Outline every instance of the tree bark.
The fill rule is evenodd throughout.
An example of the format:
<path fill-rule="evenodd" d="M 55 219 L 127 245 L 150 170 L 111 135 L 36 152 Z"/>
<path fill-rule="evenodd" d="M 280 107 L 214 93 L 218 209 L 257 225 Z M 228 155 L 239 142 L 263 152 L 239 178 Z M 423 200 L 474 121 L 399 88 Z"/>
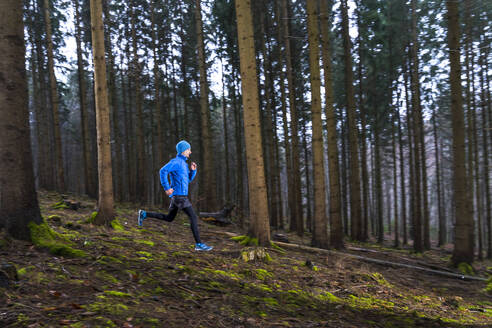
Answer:
<path fill-rule="evenodd" d="M 358 53 L 359 57 L 358 66 L 359 88 L 359 107 L 361 122 L 361 129 L 360 133 L 361 143 L 361 156 L 362 198 L 362 210 L 363 232 L 364 240 L 369 239 L 369 210 L 370 206 L 369 199 L 369 182 L 367 166 L 367 142 L 366 134 L 367 116 L 364 101 L 362 67 L 362 60 L 363 56 L 362 51 L 362 47 L 361 32 L 358 36 Z M 361 3 L 360 0 L 357 4 L 358 11 L 357 16 L 357 24 L 359 31 L 362 27 L 360 20 L 360 13 L 359 8 Z"/>
<path fill-rule="evenodd" d="M 295 230 L 294 209 L 289 205 L 296 206 L 294 199 L 293 201 L 294 189 L 291 149 L 291 143 L 289 139 L 289 130 L 287 118 L 287 100 L 285 90 L 285 75 L 283 69 L 283 60 L 285 56 L 280 48 L 279 50 L 279 61 L 280 65 L 279 72 L 279 87 L 281 95 L 280 100 L 281 100 L 282 120 L 283 136 L 284 134 L 283 144 L 285 155 L 285 161 L 287 180 L 287 198 L 289 206 L 288 205 L 286 216 L 290 217 L 289 218 L 290 231 Z M 281 45 L 283 38 L 283 30 L 286 26 L 282 20 L 284 0 L 278 2 L 278 16 L 277 20 L 278 30 L 278 41 Z M 288 214 L 290 209 L 290 215 Z"/>
<path fill-rule="evenodd" d="M 399 107 L 396 112 L 398 124 L 398 137 L 400 160 L 400 179 L 401 201 L 401 211 L 402 233 L 402 242 L 404 246 L 408 243 L 407 236 L 407 220 L 406 199 L 405 176 L 405 161 L 403 149 L 404 147 L 402 134 L 402 130 L 400 114 Z"/>
<path fill-rule="evenodd" d="M 134 88 L 135 92 L 136 122 L 136 152 L 137 157 L 136 166 L 136 183 L 135 187 L 136 195 L 136 201 L 142 204 L 146 201 L 145 196 L 146 181 L 145 180 L 145 144 L 142 102 L 141 79 L 141 68 L 137 52 L 138 50 L 136 18 L 137 19 L 135 11 L 137 5 L 135 0 L 130 1 L 131 13 L 131 27 L 132 55 L 133 59 L 132 68 L 133 77 L 135 84 Z"/>
<path fill-rule="evenodd" d="M 392 115 L 392 122 L 391 120 L 392 128 L 392 149 L 393 171 L 393 188 L 394 210 L 394 235 L 395 233 L 394 242 L 394 247 L 400 247 L 399 232 L 398 199 L 397 165 L 396 154 L 396 146 L 395 125 L 396 121 L 395 119 L 398 108 L 394 108 Z M 396 103 L 399 104 L 399 96 Z"/>
<path fill-rule="evenodd" d="M 327 223 L 325 197 L 325 180 L 324 165 L 323 142 L 321 110 L 320 80 L 319 53 L 319 35 L 317 13 L 317 5 L 316 0 L 307 0 L 307 15 L 309 52 L 311 95 L 312 131 L 313 171 L 314 169 L 314 225 L 312 241 L 312 245 L 321 248 L 328 248 Z"/>
<path fill-rule="evenodd" d="M 79 0 L 74 0 L 75 28 L 78 76 L 79 98 L 81 129 L 83 161 L 82 165 L 84 170 L 85 192 L 89 197 L 96 198 L 97 196 L 96 187 L 93 183 L 94 179 L 92 178 L 93 174 L 93 167 L 91 158 L 90 145 L 88 118 L 86 99 L 86 86 L 84 72 L 81 41 L 82 37 L 81 32 L 82 32 L 79 8 Z"/>
<path fill-rule="evenodd" d="M 340 175 L 339 171 L 336 123 L 335 109 L 333 103 L 334 102 L 332 72 L 331 62 L 330 39 L 329 26 L 330 28 L 329 15 L 327 0 L 321 0 L 320 5 L 320 14 L 322 41 L 322 47 L 325 94 L 325 113 L 327 125 L 328 153 L 328 160 L 330 191 L 329 213 L 330 225 L 330 246 L 336 249 L 340 249 L 344 248 L 343 233 L 343 226 L 341 214 L 341 208 L 340 187 L 339 183 Z M 366 207 L 367 198 L 364 198 L 364 203 Z"/>
<path fill-rule="evenodd" d="M 347 174 L 347 162 L 346 129 L 346 122 L 343 122 L 342 118 L 341 129 L 341 167 L 340 165 L 341 171 L 341 198 L 342 214 L 342 218 L 344 230 L 344 234 L 348 236 L 349 234 L 349 228 L 348 207 Z"/>
<path fill-rule="evenodd" d="M 443 207 L 442 203 L 441 194 L 441 173 L 438 142 L 437 125 L 436 121 L 437 114 L 433 108 L 433 113 L 432 122 L 433 124 L 434 142 L 435 153 L 436 171 L 437 200 L 438 220 L 438 229 L 439 227 L 438 236 L 438 247 L 445 245 L 447 242 L 447 237 L 446 230 L 447 232 L 446 223 L 446 219 L 442 212 Z"/>
<path fill-rule="evenodd" d="M 350 161 L 350 189 L 351 237 L 355 240 L 361 241 L 364 239 L 362 225 L 360 197 L 360 176 L 359 171 L 360 169 L 358 153 L 358 136 L 356 120 L 356 114 L 354 93 L 351 48 L 351 42 L 349 32 L 348 12 L 347 5 L 347 0 L 341 0 L 342 24 L 342 28 L 344 51 L 345 75 L 345 82 L 347 105 L 347 118 L 349 139 Z"/>
<path fill-rule="evenodd" d="M 237 23 L 241 73 L 244 114 L 244 123 L 248 177 L 250 224 L 249 234 L 253 237 L 258 239 L 259 245 L 265 246 L 270 244 L 270 232 L 268 212 L 268 205 L 266 191 L 262 153 L 259 111 L 258 87 L 255 57 L 254 37 L 250 1 L 236 0 L 235 3 Z"/>
<path fill-rule="evenodd" d="M 264 6 L 264 14 L 261 15 L 260 21 L 261 31 L 260 35 L 261 51 L 263 59 L 263 70 L 265 78 L 264 86 L 266 106 L 264 123 L 265 139 L 265 148 L 266 152 L 264 154 L 266 160 L 265 164 L 268 174 L 266 175 L 269 206 L 270 211 L 269 215 L 271 220 L 271 225 L 276 228 L 277 224 L 277 214 L 276 202 L 274 201 L 275 195 L 274 189 L 275 171 L 274 165 L 275 161 L 274 142 L 274 128 L 275 124 L 272 120 L 272 107 L 274 107 L 274 99 L 275 93 L 272 87 L 271 71 L 272 67 L 270 60 L 270 54 L 267 48 L 267 42 L 265 38 L 265 32 L 268 28 L 267 21 L 268 9 Z"/>
<path fill-rule="evenodd" d="M 464 119 L 461 88 L 460 48 L 459 39 L 459 20 L 458 3 L 451 0 L 446 0 L 448 28 L 448 43 L 451 69 L 450 74 L 451 96 L 452 125 L 453 137 L 453 175 L 454 203 L 456 219 L 455 230 L 455 245 L 452 258 L 453 264 L 457 265 L 462 262 L 472 263 L 474 258 L 473 247 L 473 219 L 470 213 L 470 200 L 468 196 L 468 192 L 467 183 L 468 179 L 465 167 Z"/>
<path fill-rule="evenodd" d="M 94 223 L 98 225 L 104 225 L 109 226 L 114 217 L 114 206 L 113 193 L 110 134 L 110 119 L 106 77 L 106 69 L 103 25 L 102 14 L 102 0 L 91 0 L 90 4 L 91 14 L 91 28 L 93 44 L 93 53 L 95 76 L 96 119 L 97 135 L 99 191 L 98 206 L 98 213 L 95 219 Z"/>
<path fill-rule="evenodd" d="M 64 169 L 62 151 L 62 143 L 60 130 L 59 105 L 59 101 L 56 78 L 54 70 L 54 60 L 52 34 L 52 30 L 50 14 L 49 0 L 44 0 L 45 26 L 46 30 L 48 66 L 50 81 L 50 92 L 54 123 L 53 128 L 55 148 L 55 154 L 56 158 L 55 162 L 56 170 L 57 186 L 60 191 L 65 191 Z"/>
<path fill-rule="evenodd" d="M 298 116 L 295 95 L 296 86 L 293 74 L 292 63 L 292 56 L 291 45 L 289 35 L 290 31 L 289 24 L 289 12 L 288 8 L 290 0 L 282 0 L 283 18 L 282 16 L 284 38 L 283 39 L 285 48 L 286 74 L 287 72 L 288 89 L 289 105 L 291 120 L 291 140 L 292 150 L 291 154 L 292 160 L 292 188 L 288 190 L 291 195 L 292 199 L 289 205 L 291 209 L 291 231 L 296 231 L 299 236 L 302 236 L 304 228 L 303 224 L 302 207 L 300 174 L 299 143 L 299 139 Z"/>
<path fill-rule="evenodd" d="M 2 58 L 0 62 L 0 110 L 0 170 L 0 230 L 6 230 L 8 234 L 17 239 L 32 240 L 28 225 L 31 221 L 39 225 L 42 221 L 35 189 L 29 126 L 28 93 L 25 66 L 25 54 L 23 16 L 23 2 L 15 0 L 0 1 L 0 49 L 2 49 Z"/>
<path fill-rule="evenodd" d="M 414 187 L 414 209 L 413 213 L 414 219 L 414 250 L 421 253 L 424 249 L 424 242 L 422 234 L 422 225 L 423 221 L 422 212 L 422 191 L 421 187 L 422 183 L 421 174 L 422 170 L 420 165 L 424 162 L 421 159 L 421 140 L 420 135 L 423 131 L 420 131 L 420 100 L 419 87 L 420 89 L 418 70 L 418 62 L 417 58 L 418 54 L 417 43 L 417 25 L 416 0 L 411 0 L 412 12 L 412 43 L 410 49 L 411 91 L 412 111 L 414 157 L 414 174 L 415 178 Z"/>
<path fill-rule="evenodd" d="M 195 0 L 195 13 L 198 49 L 198 59 L 200 79 L 200 95 L 202 146 L 202 153 L 203 159 L 202 172 L 205 196 L 205 205 L 200 207 L 207 211 L 213 211 L 217 210 L 217 192 L 215 172 L 212 157 L 212 138 L 209 106 L 208 101 L 208 89 L 205 47 L 204 42 L 200 0 Z"/>
<path fill-rule="evenodd" d="M 479 171 L 478 148 L 478 136 L 476 123 L 477 117 L 477 111 L 478 109 L 476 105 L 475 96 L 472 100 L 472 105 L 470 113 L 471 119 L 471 126 L 473 147 L 473 169 L 469 176 L 470 180 L 474 180 L 475 192 L 476 213 L 477 221 L 478 249 L 478 259 L 483 261 L 483 257 L 482 220 L 482 195 L 480 183 Z M 473 81 L 472 86 L 472 94 L 475 95 L 478 93 L 475 87 L 475 76 L 474 69 L 472 69 L 472 75 L 471 80 Z M 474 67 L 474 56 L 472 52 L 471 59 L 471 67 Z"/>
<path fill-rule="evenodd" d="M 158 33 L 156 25 L 156 6 L 158 2 L 156 0 L 152 0 L 151 7 L 151 30 L 152 36 L 153 56 L 154 94 L 154 108 L 153 113 L 155 128 L 153 126 L 153 131 L 157 130 L 157 141 L 154 137 L 153 149 L 154 157 L 154 168 L 153 172 L 159 170 L 164 160 L 163 152 L 164 148 L 164 132 L 165 128 L 162 123 L 163 122 L 161 114 L 161 105 L 160 86 L 161 82 L 159 66 L 160 62 L 158 54 Z M 154 195 L 159 196 L 160 184 L 157 184 Z"/>
<path fill-rule="evenodd" d="M 111 30 L 113 23 L 110 15 L 109 8 L 110 0 L 104 0 L 103 5 L 103 9 L 105 20 L 105 38 L 107 46 L 106 48 L 108 60 L 109 87 L 108 85 L 110 112 L 112 122 L 111 126 L 113 133 L 112 141 L 114 145 L 113 149 L 114 151 L 114 160 L 112 161 L 114 169 L 113 174 L 114 194 L 117 201 L 121 201 L 123 196 L 122 177 L 122 166 L 121 141 L 119 122 L 119 112 L 118 99 L 116 90 L 115 71 L 115 62 L 113 53 L 111 39 L 112 41 Z"/>
<path fill-rule="evenodd" d="M 488 239 L 487 258 L 492 258 L 492 216 L 490 190 L 490 184 L 489 152 L 488 134 L 491 134 L 487 130 L 487 107 L 490 106 L 490 98 L 488 100 L 487 94 L 490 96 L 490 89 L 487 88 L 484 75 L 487 75 L 488 69 L 487 61 L 488 51 L 483 50 L 481 46 L 481 52 L 480 61 L 481 66 L 480 75 L 481 95 L 482 109 L 481 107 L 482 131 L 482 145 L 484 176 L 483 175 L 485 191 L 485 222 L 487 227 Z M 485 37 L 482 33 L 483 39 L 481 44 L 485 44 Z M 490 132 L 490 126 L 488 130 Z"/>

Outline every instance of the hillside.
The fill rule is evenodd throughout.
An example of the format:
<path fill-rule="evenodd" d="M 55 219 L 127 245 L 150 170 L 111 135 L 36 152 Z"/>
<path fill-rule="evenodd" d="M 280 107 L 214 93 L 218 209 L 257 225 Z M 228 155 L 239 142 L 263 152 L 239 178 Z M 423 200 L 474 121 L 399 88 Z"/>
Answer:
<path fill-rule="evenodd" d="M 172 224 L 148 218 L 142 230 L 136 227 L 136 205 L 119 204 L 117 208 L 118 223 L 112 229 L 97 227 L 87 222 L 95 208 L 94 200 L 77 197 L 82 206 L 77 210 L 53 207 L 61 198 L 60 194 L 41 192 L 39 196 L 42 212 L 49 226 L 61 235 L 52 234 L 51 251 L 65 256 L 55 255 L 30 243 L 15 241 L 2 242 L 0 248 L 0 263 L 13 263 L 17 269 L 19 281 L 0 289 L 0 327 L 7 327 L 323 327 L 468 327 L 492 325 L 492 297 L 485 292 L 486 282 L 453 279 L 406 268 L 398 268 L 369 263 L 339 253 L 322 254 L 273 248 L 267 250 L 271 258 L 269 262 L 245 262 L 240 253 L 244 248 L 221 231 L 240 233 L 236 226 L 224 228 L 200 222 L 202 239 L 215 247 L 211 253 L 194 252 L 187 218 L 180 214 Z M 348 243 L 347 254 L 354 254 L 397 262 L 450 270 L 446 266 L 451 252 L 445 250 L 434 250 L 423 255 L 416 255 L 405 249 L 400 250 Z M 475 264 L 476 275 L 486 277 L 492 266 L 490 261 Z M 71 245 L 73 250 L 62 248 L 60 244 Z M 292 242 L 302 243 L 294 237 L 288 235 Z"/>

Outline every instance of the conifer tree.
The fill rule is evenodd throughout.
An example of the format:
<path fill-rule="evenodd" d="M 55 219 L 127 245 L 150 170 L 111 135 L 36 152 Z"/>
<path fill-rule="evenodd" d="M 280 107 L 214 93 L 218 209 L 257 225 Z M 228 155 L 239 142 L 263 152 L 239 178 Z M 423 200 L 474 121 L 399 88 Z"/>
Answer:
<path fill-rule="evenodd" d="M 94 76 L 95 80 L 96 117 L 97 137 L 99 190 L 98 197 L 98 212 L 94 223 L 100 225 L 109 225 L 114 218 L 114 203 L 112 174 L 110 136 L 110 121 L 106 74 L 105 50 L 104 41 L 104 31 L 102 15 L 102 0 L 91 0 L 90 4 L 91 12 L 91 28 L 92 34 L 93 56 L 95 72 Z"/>
<path fill-rule="evenodd" d="M 31 240 L 29 225 L 30 221 L 38 224 L 42 222 L 35 189 L 31 149 L 29 123 L 27 82 L 24 59 L 25 55 L 23 16 L 23 2 L 16 0 L 6 0 L 0 2 L 0 49 L 2 49 L 2 56 L 0 60 L 0 108 L 0 168 L 0 230 L 4 230 L 14 238 L 26 240 Z"/>
<path fill-rule="evenodd" d="M 241 73 L 242 87 L 242 95 L 244 111 L 244 129 L 246 149 L 246 163 L 248 171 L 249 206 L 250 218 L 250 228 L 249 232 L 251 236 L 258 239 L 259 245 L 266 246 L 270 244 L 270 232 L 268 212 L 268 205 L 264 172 L 264 162 L 262 154 L 262 149 L 260 125 L 257 73 L 255 55 L 253 24 L 251 12 L 251 4 L 250 0 L 235 0 L 237 22 Z"/>

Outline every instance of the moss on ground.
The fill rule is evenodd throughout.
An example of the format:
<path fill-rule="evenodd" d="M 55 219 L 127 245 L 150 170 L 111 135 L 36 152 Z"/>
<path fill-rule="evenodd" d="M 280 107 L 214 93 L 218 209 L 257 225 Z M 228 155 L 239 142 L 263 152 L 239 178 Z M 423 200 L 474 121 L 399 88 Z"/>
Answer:
<path fill-rule="evenodd" d="M 136 243 L 143 244 L 147 245 L 152 247 L 153 246 L 156 244 L 152 241 L 146 240 L 135 240 Z"/>
<path fill-rule="evenodd" d="M 116 231 L 121 231 L 119 232 L 125 231 L 125 229 L 124 227 L 118 219 L 115 219 L 111 221 L 111 227 Z"/>
<path fill-rule="evenodd" d="M 130 297 L 132 296 L 128 293 L 120 292 L 121 291 L 106 290 L 108 291 L 104 291 L 104 293 L 111 296 L 122 297 Z"/>
<path fill-rule="evenodd" d="M 68 209 L 70 208 L 64 201 L 60 201 L 52 205 L 52 208 L 57 209 Z"/>
<path fill-rule="evenodd" d="M 474 275 L 475 273 L 473 267 L 467 263 L 463 262 L 458 264 L 458 269 L 462 274 L 467 275 Z"/>
<path fill-rule="evenodd" d="M 39 247 L 48 249 L 51 254 L 64 256 L 71 257 L 86 257 L 87 255 L 84 251 L 72 248 L 73 243 L 72 243 L 64 236 L 51 229 L 45 222 L 40 223 L 42 224 L 37 224 L 32 221 L 28 224 L 29 230 L 30 228 L 32 242 Z"/>

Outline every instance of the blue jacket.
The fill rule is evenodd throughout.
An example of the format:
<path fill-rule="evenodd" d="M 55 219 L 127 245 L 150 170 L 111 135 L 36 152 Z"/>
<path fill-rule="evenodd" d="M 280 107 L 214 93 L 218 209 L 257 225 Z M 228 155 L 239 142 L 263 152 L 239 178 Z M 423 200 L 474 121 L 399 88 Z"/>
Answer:
<path fill-rule="evenodd" d="M 168 197 L 178 195 L 188 196 L 188 185 L 194 178 L 196 174 L 196 170 L 190 170 L 186 162 L 187 158 L 179 153 L 176 157 L 171 160 L 164 166 L 160 170 L 160 180 L 164 190 L 174 189 L 174 193 Z M 170 184 L 168 181 L 168 175 L 170 175 Z"/>

